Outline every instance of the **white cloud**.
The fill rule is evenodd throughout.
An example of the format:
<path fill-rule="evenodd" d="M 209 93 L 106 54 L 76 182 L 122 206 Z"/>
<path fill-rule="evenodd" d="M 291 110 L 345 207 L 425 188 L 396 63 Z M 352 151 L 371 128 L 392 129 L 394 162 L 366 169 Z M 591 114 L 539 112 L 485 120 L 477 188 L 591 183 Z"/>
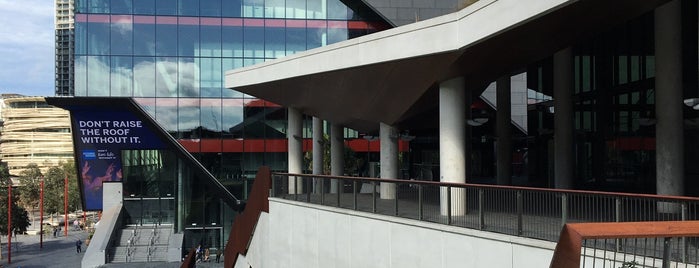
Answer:
<path fill-rule="evenodd" d="M 0 93 L 18 93 L 27 95 L 54 96 L 54 2 L 50 0 L 0 0 L 0 26 L 0 75 Z"/>

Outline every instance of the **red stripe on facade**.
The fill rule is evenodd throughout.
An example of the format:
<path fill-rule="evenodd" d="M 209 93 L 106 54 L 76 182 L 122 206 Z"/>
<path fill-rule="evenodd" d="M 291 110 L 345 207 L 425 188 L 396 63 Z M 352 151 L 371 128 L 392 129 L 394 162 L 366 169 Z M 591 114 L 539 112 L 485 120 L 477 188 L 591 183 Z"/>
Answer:
<path fill-rule="evenodd" d="M 349 21 L 348 24 L 348 28 L 353 29 L 369 29 L 374 27 L 370 27 L 368 23 L 363 21 Z"/>
<path fill-rule="evenodd" d="M 306 26 L 306 20 L 287 20 L 286 23 L 286 27 L 291 28 L 305 28 Z"/>
<path fill-rule="evenodd" d="M 155 24 L 155 16 L 134 16 L 134 20 L 133 18 L 134 23 L 147 24 Z"/>
<path fill-rule="evenodd" d="M 219 26 L 222 24 L 221 19 L 222 18 L 200 18 L 200 23 L 201 25 L 214 26 Z"/>
<path fill-rule="evenodd" d="M 88 22 L 97 23 L 109 23 L 110 21 L 110 17 L 109 15 L 93 14 L 89 14 L 87 20 Z"/>
<path fill-rule="evenodd" d="M 348 28 L 347 21 L 328 21 L 328 28 Z"/>
<path fill-rule="evenodd" d="M 243 20 L 239 18 L 222 18 L 222 25 L 229 26 L 242 26 L 243 24 Z"/>
<path fill-rule="evenodd" d="M 265 26 L 280 27 L 285 27 L 285 20 L 279 19 L 266 19 L 265 22 Z"/>
<path fill-rule="evenodd" d="M 244 19 L 243 21 L 243 25 L 248 26 L 256 26 L 263 27 L 264 25 L 264 19 Z"/>
<path fill-rule="evenodd" d="M 307 27 L 310 28 L 326 28 L 327 26 L 327 22 L 323 20 L 308 20 L 307 23 Z"/>
<path fill-rule="evenodd" d="M 178 17 L 178 24 L 183 25 L 199 25 L 199 18 L 197 17 Z"/>
<path fill-rule="evenodd" d="M 111 22 L 114 23 L 132 23 L 133 19 L 133 17 L 129 15 L 111 15 Z"/>
<path fill-rule="evenodd" d="M 177 17 L 156 17 L 156 23 L 159 24 L 177 24 Z"/>
<path fill-rule="evenodd" d="M 75 22 L 87 22 L 87 15 L 85 14 L 75 14 Z"/>

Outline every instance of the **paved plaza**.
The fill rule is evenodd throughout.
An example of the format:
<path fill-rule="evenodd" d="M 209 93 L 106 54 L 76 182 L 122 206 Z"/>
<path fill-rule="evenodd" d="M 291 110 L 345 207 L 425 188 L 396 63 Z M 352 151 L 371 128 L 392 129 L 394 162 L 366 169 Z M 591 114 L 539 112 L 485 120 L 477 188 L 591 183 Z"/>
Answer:
<path fill-rule="evenodd" d="M 87 236 L 87 232 L 69 230 L 67 236 L 63 236 L 63 229 L 61 229 L 60 235 L 54 238 L 52 234 L 44 235 L 43 242 L 43 248 L 40 248 L 40 235 L 19 235 L 13 236 L 12 241 L 11 263 L 8 265 L 7 236 L 2 236 L 2 260 L 0 260 L 0 265 L 5 268 L 13 267 L 30 268 L 59 267 L 67 268 L 70 267 L 80 267 L 82 255 L 87 247 L 83 244 L 82 248 L 82 253 L 77 253 L 75 243 L 79 239 L 84 242 Z"/>

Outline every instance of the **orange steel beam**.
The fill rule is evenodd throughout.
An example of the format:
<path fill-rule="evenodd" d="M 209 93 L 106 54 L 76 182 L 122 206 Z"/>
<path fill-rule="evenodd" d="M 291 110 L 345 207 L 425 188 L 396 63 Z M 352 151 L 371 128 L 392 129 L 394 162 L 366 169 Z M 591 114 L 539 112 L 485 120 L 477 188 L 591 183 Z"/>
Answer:
<path fill-rule="evenodd" d="M 566 224 L 563 228 L 550 265 L 551 268 L 559 268 L 580 267 L 580 256 L 582 240 L 586 239 L 638 238 L 699 236 L 699 221 L 663 221 L 659 222 L 632 222 L 578 223 Z"/>

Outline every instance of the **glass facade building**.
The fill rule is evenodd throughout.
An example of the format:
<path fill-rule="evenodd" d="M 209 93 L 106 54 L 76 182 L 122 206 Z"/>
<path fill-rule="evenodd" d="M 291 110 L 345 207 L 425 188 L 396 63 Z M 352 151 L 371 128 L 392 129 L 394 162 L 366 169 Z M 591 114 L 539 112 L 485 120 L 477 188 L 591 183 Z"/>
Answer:
<path fill-rule="evenodd" d="M 223 87 L 223 77 L 226 70 L 247 66 L 389 28 L 388 24 L 366 6 L 348 6 L 337 0 L 83 0 L 75 2 L 74 63 L 73 96 L 78 97 L 130 97 L 158 123 L 153 132 L 161 128 L 177 145 L 134 147 L 124 146 L 107 149 L 118 156 L 119 168 L 113 168 L 109 180 L 122 180 L 124 184 L 124 205 L 131 224 L 157 223 L 174 225 L 177 232 L 185 231 L 185 241 L 202 241 L 208 245 L 217 247 L 225 244 L 235 212 L 228 193 L 245 200 L 249 183 L 259 166 L 267 165 L 278 171 L 286 171 L 286 110 L 279 106 Z M 178 149 L 186 149 L 196 161 L 183 161 Z M 80 144 L 76 146 L 76 159 L 86 161 L 80 152 Z M 78 119 L 73 118 L 73 130 L 80 129 Z M 84 174 L 86 167 L 82 162 L 77 169 Z M 355 132 L 348 131 L 349 136 L 357 136 Z M 78 132 L 73 139 L 82 139 Z"/>

